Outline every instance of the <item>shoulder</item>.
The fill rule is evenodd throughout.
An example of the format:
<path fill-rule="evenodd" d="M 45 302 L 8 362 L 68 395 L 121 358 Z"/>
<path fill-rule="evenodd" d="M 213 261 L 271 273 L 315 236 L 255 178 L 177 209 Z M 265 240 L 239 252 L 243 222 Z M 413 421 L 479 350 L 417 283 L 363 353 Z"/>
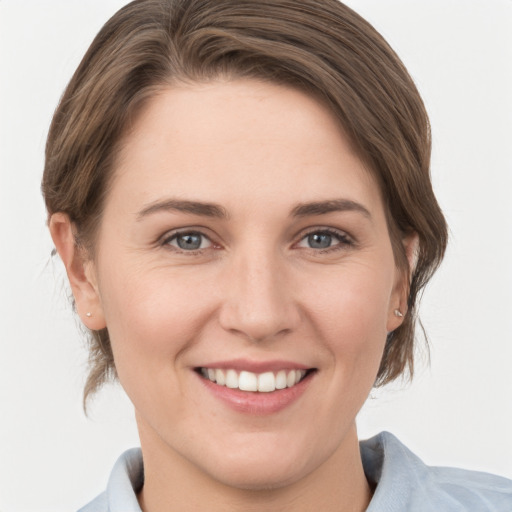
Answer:
<path fill-rule="evenodd" d="M 361 442 L 361 453 L 367 477 L 376 484 L 376 491 L 367 512 L 399 511 L 414 510 L 418 512 L 435 511 L 456 511 L 479 510 L 490 512 L 512 512 L 512 481 L 501 477 L 484 473 L 453 468 L 431 467 L 426 465 L 397 439 L 389 433 L 384 432 L 366 441 Z"/>
<path fill-rule="evenodd" d="M 106 490 L 95 499 L 84 507 L 77 512 L 141 512 L 137 498 L 137 493 L 143 485 L 144 477 L 142 454 L 140 448 L 135 448 L 124 452 L 115 464 L 110 475 Z"/>

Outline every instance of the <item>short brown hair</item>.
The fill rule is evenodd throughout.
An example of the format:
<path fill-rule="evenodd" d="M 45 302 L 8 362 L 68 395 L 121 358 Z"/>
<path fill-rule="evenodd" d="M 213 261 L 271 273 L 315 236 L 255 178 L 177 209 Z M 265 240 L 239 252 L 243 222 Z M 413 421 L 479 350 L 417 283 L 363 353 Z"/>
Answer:
<path fill-rule="evenodd" d="M 48 137 L 42 188 L 49 216 L 57 211 L 67 213 L 77 229 L 77 243 L 94 255 L 94 238 L 113 170 L 113 164 L 121 137 L 138 110 L 160 89 L 177 83 L 202 82 L 218 78 L 254 78 L 296 87 L 320 99 L 337 117 L 359 155 L 379 183 L 384 202 L 397 267 L 408 271 L 401 237 L 413 232 L 419 235 L 418 259 L 409 284 L 408 311 L 401 326 L 388 335 L 376 385 L 382 385 L 409 371 L 412 376 L 417 296 L 442 260 L 447 242 L 446 223 L 432 190 L 429 171 L 431 147 L 430 128 L 424 105 L 412 79 L 395 53 L 371 25 L 338 0 L 137 0 L 120 9 L 103 27 L 88 50 L 66 89 L 53 118 Z M 84 391 L 84 403 L 109 377 L 115 377 L 115 367 L 107 329 L 90 333 L 90 371 Z"/>

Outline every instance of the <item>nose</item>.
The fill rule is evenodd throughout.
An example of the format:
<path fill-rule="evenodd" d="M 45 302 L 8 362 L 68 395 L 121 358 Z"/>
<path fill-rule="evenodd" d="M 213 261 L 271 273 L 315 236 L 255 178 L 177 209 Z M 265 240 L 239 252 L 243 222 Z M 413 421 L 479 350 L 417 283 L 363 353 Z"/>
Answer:
<path fill-rule="evenodd" d="M 260 342 L 273 339 L 293 332 L 298 326 L 301 320 L 300 309 L 294 298 L 294 282 L 290 272 L 286 268 L 286 262 L 280 261 L 279 256 L 261 252 L 253 253 L 237 256 L 226 271 L 224 285 L 222 289 L 223 295 L 219 318 L 220 324 L 224 330 L 253 342 Z"/>

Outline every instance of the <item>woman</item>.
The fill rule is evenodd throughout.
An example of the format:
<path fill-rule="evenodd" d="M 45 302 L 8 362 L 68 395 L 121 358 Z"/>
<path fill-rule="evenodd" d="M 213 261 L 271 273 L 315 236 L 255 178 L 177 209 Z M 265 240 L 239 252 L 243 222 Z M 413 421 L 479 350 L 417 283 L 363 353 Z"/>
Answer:
<path fill-rule="evenodd" d="M 394 437 L 384 434 L 359 446 L 354 419 L 371 389 L 412 370 L 416 297 L 443 258 L 447 229 L 429 180 L 430 139 L 428 119 L 416 88 L 400 61 L 374 29 L 349 9 L 336 1 L 183 1 L 143 0 L 127 5 L 107 23 L 89 49 L 62 98 L 49 133 L 43 186 L 52 237 L 67 270 L 78 314 L 91 333 L 91 370 L 84 395 L 87 400 L 110 376 L 117 377 L 135 406 L 142 450 L 125 453 L 115 467 L 106 492 L 83 510 L 290 510 L 510 510 L 512 487 L 507 480 L 482 474 L 427 468 Z"/>

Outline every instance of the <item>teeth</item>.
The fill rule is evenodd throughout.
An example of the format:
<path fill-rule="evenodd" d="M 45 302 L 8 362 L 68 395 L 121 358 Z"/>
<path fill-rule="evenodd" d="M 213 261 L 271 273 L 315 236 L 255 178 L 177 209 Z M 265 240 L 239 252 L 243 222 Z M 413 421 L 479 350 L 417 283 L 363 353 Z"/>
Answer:
<path fill-rule="evenodd" d="M 276 376 L 275 385 L 276 389 L 283 389 L 287 387 L 287 378 L 286 371 L 282 370 L 276 374 Z"/>
<path fill-rule="evenodd" d="M 292 387 L 296 382 L 296 374 L 295 370 L 291 370 L 287 375 L 287 387 Z"/>
<path fill-rule="evenodd" d="M 253 391 L 253 392 L 258 390 L 258 376 L 252 372 L 242 371 L 239 376 L 239 382 L 238 386 L 240 390 L 249 391 Z"/>
<path fill-rule="evenodd" d="M 226 378 L 225 373 L 223 370 L 220 369 L 214 370 L 215 374 L 215 378 L 213 379 L 209 379 L 213 382 L 217 382 L 217 384 L 224 386 L 226 383 Z"/>
<path fill-rule="evenodd" d="M 276 381 L 274 373 L 270 372 L 266 372 L 258 376 L 258 392 L 273 392 L 276 388 L 275 381 Z"/>
<path fill-rule="evenodd" d="M 226 383 L 225 385 L 229 388 L 239 388 L 239 382 L 238 375 L 235 370 L 229 369 L 226 373 Z"/>
<path fill-rule="evenodd" d="M 281 370 L 276 373 L 268 372 L 258 374 L 246 371 L 241 371 L 239 375 L 236 370 L 232 369 L 227 370 L 208 368 L 208 369 L 202 367 L 200 371 L 203 377 L 222 386 L 234 389 L 253 392 L 271 392 L 289 387 L 292 387 L 302 380 L 306 374 L 306 370 Z"/>

